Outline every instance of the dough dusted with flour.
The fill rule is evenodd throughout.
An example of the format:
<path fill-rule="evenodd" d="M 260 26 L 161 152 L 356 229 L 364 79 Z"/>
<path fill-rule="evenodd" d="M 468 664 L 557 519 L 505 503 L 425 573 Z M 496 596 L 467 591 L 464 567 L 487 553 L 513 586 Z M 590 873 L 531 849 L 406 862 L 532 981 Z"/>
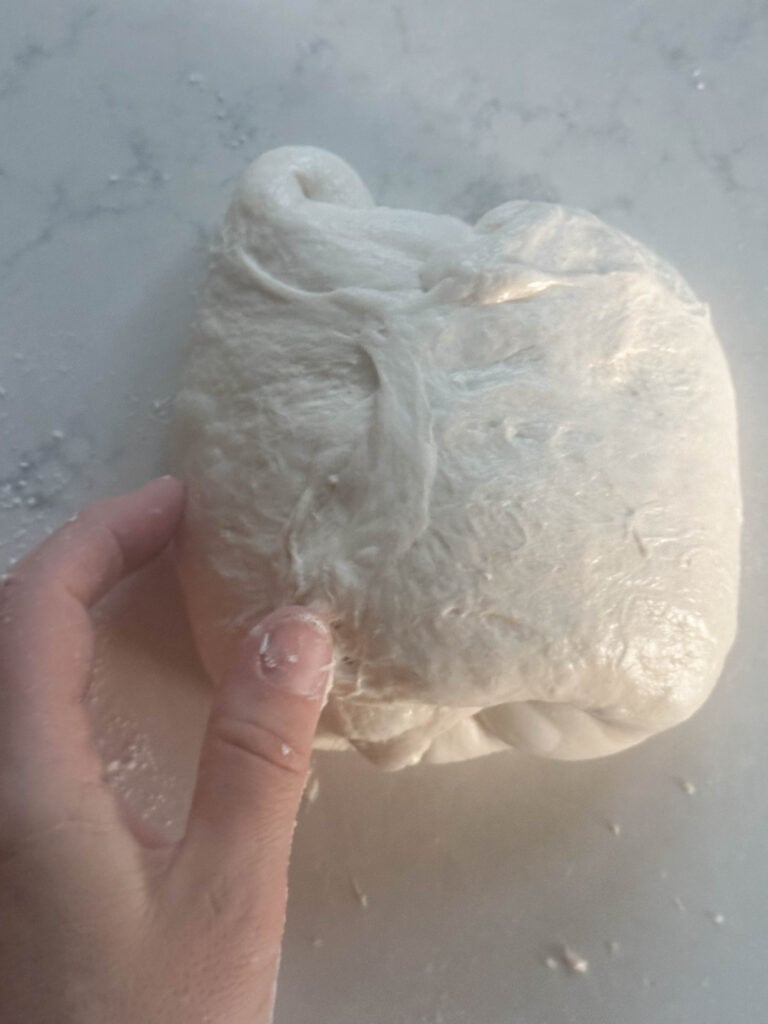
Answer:
<path fill-rule="evenodd" d="M 238 635 L 268 610 L 286 603 L 308 604 L 332 615 L 339 645 L 334 687 L 322 719 L 321 745 L 350 746 L 388 767 L 466 757 L 506 747 L 558 758 L 594 757 L 623 748 L 689 717 L 715 684 L 735 632 L 741 518 L 734 399 L 726 363 L 706 310 L 675 271 L 634 240 L 584 212 L 542 203 L 510 202 L 487 213 L 473 227 L 453 217 L 378 207 L 353 169 L 329 152 L 285 147 L 263 155 L 243 175 L 212 253 L 209 275 L 177 405 L 176 466 L 189 487 L 189 505 L 179 556 L 182 584 L 202 656 L 214 679 L 222 673 Z"/>

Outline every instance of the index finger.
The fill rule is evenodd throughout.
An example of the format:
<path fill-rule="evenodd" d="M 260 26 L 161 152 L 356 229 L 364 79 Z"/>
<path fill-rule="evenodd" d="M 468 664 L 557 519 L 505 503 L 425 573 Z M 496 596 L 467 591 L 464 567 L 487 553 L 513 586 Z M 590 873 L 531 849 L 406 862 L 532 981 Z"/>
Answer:
<path fill-rule="evenodd" d="M 61 776 L 92 779 L 100 774 L 100 764 L 91 744 L 89 721 L 82 701 L 89 678 L 94 637 L 88 608 L 121 579 L 157 555 L 170 540 L 181 516 L 185 492 L 180 482 L 169 477 L 156 480 L 131 493 L 92 504 L 44 542 L 18 565 L 0 592 L 0 764 L 40 768 L 49 772 L 54 766 Z"/>

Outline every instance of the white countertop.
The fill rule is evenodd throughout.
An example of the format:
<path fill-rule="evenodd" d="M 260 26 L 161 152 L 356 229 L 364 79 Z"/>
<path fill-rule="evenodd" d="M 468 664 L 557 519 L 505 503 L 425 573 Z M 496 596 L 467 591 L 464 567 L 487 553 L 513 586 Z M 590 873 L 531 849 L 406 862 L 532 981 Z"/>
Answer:
<path fill-rule="evenodd" d="M 474 217 L 506 198 L 548 199 L 588 208 L 647 243 L 676 265 L 709 304 L 730 361 L 739 400 L 746 512 L 741 633 L 714 698 L 692 722 L 624 755 L 594 763 L 552 764 L 499 755 L 471 764 L 382 775 L 351 754 L 318 757 L 318 798 L 305 806 L 297 835 L 278 1024 L 709 1024 L 758 1022 L 768 1011 L 768 884 L 766 547 L 768 532 L 768 9 L 762 0 L 682 0 L 663 2 L 455 0 L 373 4 L 354 0 L 291 0 L 290 4 L 198 0 L 10 0 L 2 13 L 0 66 L 0 568 L 92 497 L 126 489 L 166 467 L 169 402 L 205 262 L 205 238 L 224 212 L 233 181 L 249 160 L 274 145 L 307 142 L 336 151 L 359 170 L 380 202 Z M 590 962 L 585 975 L 546 965 L 562 943 Z"/>

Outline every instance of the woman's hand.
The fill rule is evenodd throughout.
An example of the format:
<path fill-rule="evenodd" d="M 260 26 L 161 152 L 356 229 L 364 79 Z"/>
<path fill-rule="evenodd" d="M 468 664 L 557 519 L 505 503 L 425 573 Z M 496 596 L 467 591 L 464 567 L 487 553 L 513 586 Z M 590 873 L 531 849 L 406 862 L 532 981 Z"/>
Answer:
<path fill-rule="evenodd" d="M 331 639 L 327 625 L 304 609 L 287 607 L 272 614 L 250 633 L 215 700 L 205 738 L 192 808 L 184 837 L 173 845 L 149 848 L 133 834 L 109 786 L 93 744 L 84 700 L 90 677 L 93 637 L 89 608 L 121 579 L 158 555 L 171 540 L 182 513 L 185 492 L 178 480 L 161 478 L 132 493 L 89 506 L 22 561 L 0 589 L 0 1020 L 21 1024 L 259 1024 L 271 1020 L 285 913 L 287 868 L 295 820 L 308 769 L 313 736 L 330 679 Z"/>

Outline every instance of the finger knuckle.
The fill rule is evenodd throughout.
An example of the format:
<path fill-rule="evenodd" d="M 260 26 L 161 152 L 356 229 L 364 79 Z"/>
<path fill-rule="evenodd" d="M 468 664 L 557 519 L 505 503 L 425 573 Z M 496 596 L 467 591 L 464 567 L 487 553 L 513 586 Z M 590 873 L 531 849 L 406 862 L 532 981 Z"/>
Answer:
<path fill-rule="evenodd" d="M 258 934 L 262 929 L 264 913 L 261 903 L 255 896 L 251 895 L 247 877 L 244 873 L 222 872 L 212 875 L 199 897 L 197 912 L 203 916 L 202 926 L 208 935 L 220 929 L 231 936 L 248 931 Z"/>
<path fill-rule="evenodd" d="M 309 752 L 300 748 L 261 723 L 240 719 L 225 715 L 219 715 L 214 724 L 214 734 L 219 743 L 224 744 L 229 750 L 240 754 L 243 758 L 260 763 L 262 767 L 281 776 L 293 777 L 302 776 L 306 773 L 309 763 Z"/>

